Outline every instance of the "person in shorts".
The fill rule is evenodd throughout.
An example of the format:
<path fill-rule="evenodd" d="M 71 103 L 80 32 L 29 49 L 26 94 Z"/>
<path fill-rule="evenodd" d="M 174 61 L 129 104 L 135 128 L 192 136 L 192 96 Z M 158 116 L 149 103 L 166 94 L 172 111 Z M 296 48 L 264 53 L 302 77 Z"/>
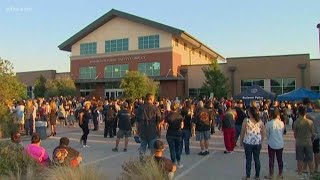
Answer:
<path fill-rule="evenodd" d="M 198 106 L 196 110 L 195 115 L 192 126 L 193 136 L 196 136 L 196 141 L 198 141 L 200 142 L 201 152 L 198 153 L 198 155 L 204 156 L 209 154 L 209 150 L 208 150 L 210 135 L 211 135 L 210 130 L 210 123 L 211 119 L 209 113 L 209 111 L 205 108 L 204 107 L 204 103 L 201 101 L 199 101 Z"/>
<path fill-rule="evenodd" d="M 131 125 L 131 113 L 127 102 L 124 102 L 122 105 L 122 109 L 120 110 L 118 114 L 119 124 L 118 123 L 119 130 L 117 134 L 116 145 L 116 147 L 112 149 L 112 151 L 117 152 L 118 150 L 118 146 L 121 138 L 125 137 L 125 146 L 123 151 L 126 152 L 127 150 L 128 142 L 128 138 L 131 137 L 131 130 L 132 132 Z"/>
<path fill-rule="evenodd" d="M 300 175 L 302 174 L 303 164 L 306 163 L 308 164 L 311 175 L 314 171 L 313 158 L 313 149 L 312 145 L 313 145 L 312 139 L 314 139 L 315 132 L 313 122 L 310 120 L 306 118 L 307 111 L 305 107 L 301 105 L 298 109 L 299 117 L 294 124 L 293 128 L 294 134 L 294 136 L 296 140 L 296 159 L 298 163 L 298 174 Z"/>

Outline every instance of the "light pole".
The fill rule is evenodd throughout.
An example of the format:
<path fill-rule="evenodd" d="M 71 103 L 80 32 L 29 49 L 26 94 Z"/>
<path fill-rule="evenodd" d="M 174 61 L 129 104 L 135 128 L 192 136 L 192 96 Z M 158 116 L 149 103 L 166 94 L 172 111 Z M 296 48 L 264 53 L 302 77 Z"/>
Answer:
<path fill-rule="evenodd" d="M 320 23 L 318 24 L 317 25 L 319 36 L 319 41 L 318 39 L 319 43 L 319 54 L 320 52 Z"/>

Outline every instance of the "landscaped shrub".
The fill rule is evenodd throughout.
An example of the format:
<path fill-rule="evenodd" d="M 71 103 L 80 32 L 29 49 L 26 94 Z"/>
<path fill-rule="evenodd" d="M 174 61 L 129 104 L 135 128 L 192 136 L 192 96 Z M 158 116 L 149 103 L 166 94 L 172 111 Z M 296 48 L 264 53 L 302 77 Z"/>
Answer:
<path fill-rule="evenodd" d="M 0 141 L 0 179 L 4 179 L 4 177 L 12 177 L 8 179 L 27 179 L 28 176 L 31 177 L 40 169 L 39 165 L 32 159 L 27 155 L 24 152 L 22 147 L 9 142 Z"/>
<path fill-rule="evenodd" d="M 43 172 L 40 174 L 42 174 L 41 178 L 47 180 L 107 180 L 106 176 L 104 176 L 102 172 L 97 169 L 97 167 L 93 166 L 81 166 L 78 168 L 73 168 L 69 166 L 57 166 L 55 167 L 51 167 L 47 169 Z"/>
<path fill-rule="evenodd" d="M 19 128 L 19 126 L 16 122 L 16 119 L 14 114 L 10 114 L 5 106 L 0 104 L 0 138 L 8 138 L 12 132 L 17 132 Z"/>
<path fill-rule="evenodd" d="M 168 180 L 168 176 L 161 170 L 160 169 L 158 164 L 154 161 L 152 157 L 146 156 L 141 159 L 143 160 L 138 159 L 128 160 L 130 161 L 124 163 L 122 167 L 123 171 L 120 178 L 118 179 L 127 180 Z"/>

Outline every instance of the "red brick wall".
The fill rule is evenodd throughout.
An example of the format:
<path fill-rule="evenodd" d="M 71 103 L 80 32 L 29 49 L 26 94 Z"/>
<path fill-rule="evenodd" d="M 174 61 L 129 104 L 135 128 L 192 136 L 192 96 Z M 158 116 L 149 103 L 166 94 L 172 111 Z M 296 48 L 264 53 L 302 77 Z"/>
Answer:
<path fill-rule="evenodd" d="M 162 53 L 156 53 L 148 54 L 134 55 L 122 56 L 110 57 L 96 58 L 92 58 L 88 57 L 87 59 L 75 60 L 71 60 L 71 77 L 74 79 L 79 79 L 79 75 L 80 67 L 96 66 L 96 70 L 98 78 L 104 78 L 104 69 L 106 65 L 119 64 L 129 64 L 129 70 L 132 71 L 137 71 L 138 69 L 138 63 L 147 62 L 160 62 L 160 75 L 165 77 L 168 71 L 168 70 L 173 68 L 172 62 L 172 52 L 164 52 Z M 176 66 L 178 65 L 176 62 Z"/>

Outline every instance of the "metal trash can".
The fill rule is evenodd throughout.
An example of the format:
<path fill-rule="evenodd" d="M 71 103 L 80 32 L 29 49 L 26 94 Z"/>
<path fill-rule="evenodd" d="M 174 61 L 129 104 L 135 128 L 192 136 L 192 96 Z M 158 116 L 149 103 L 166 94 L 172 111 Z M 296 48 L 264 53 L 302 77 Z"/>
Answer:
<path fill-rule="evenodd" d="M 46 130 L 47 122 L 43 121 L 36 121 L 35 125 L 36 127 L 36 132 L 40 137 L 41 140 L 43 140 L 47 139 L 47 135 Z"/>

